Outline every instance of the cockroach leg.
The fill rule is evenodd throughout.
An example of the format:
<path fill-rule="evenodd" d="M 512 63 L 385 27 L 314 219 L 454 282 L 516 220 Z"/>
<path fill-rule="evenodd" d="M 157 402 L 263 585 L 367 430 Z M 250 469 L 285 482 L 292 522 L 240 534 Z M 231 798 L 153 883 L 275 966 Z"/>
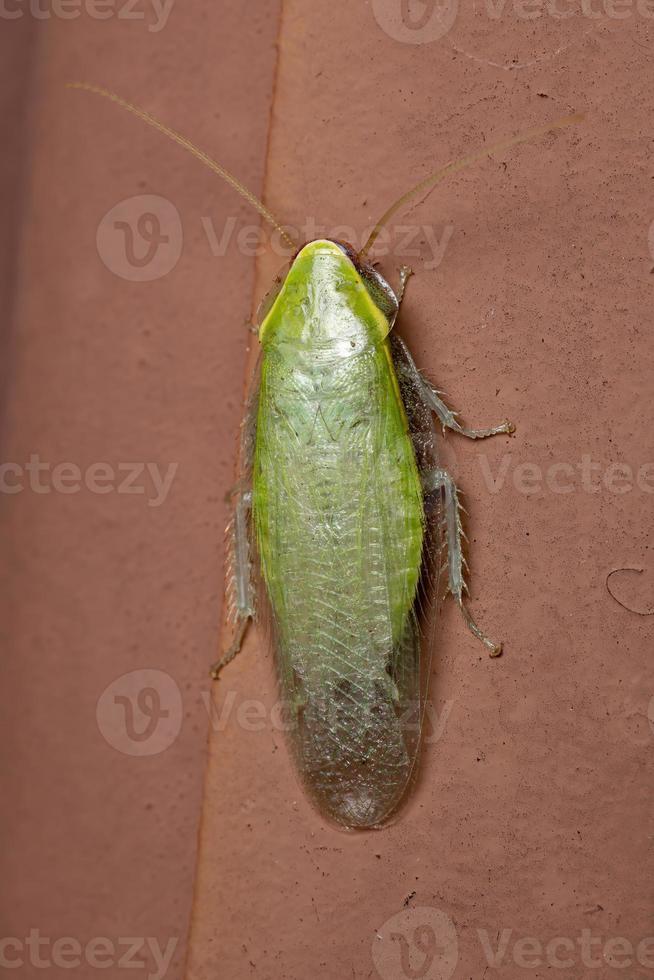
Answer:
<path fill-rule="evenodd" d="M 210 672 L 212 679 L 216 680 L 224 667 L 233 660 L 240 650 L 248 627 L 252 617 L 248 616 L 240 622 L 235 639 L 221 659 L 212 665 Z"/>
<path fill-rule="evenodd" d="M 398 338 L 404 355 L 404 362 L 401 369 L 409 375 L 424 404 L 437 415 L 444 429 L 449 429 L 459 434 L 472 439 L 480 439 L 499 434 L 510 434 L 515 431 L 515 427 L 511 422 L 507 421 L 492 427 L 480 429 L 470 429 L 460 424 L 457 420 L 457 413 L 449 409 L 441 399 L 441 393 L 428 381 L 424 377 L 416 366 L 406 344 Z"/>
<path fill-rule="evenodd" d="M 254 613 L 251 580 L 249 528 L 249 514 L 252 502 L 252 495 L 249 491 L 240 494 L 236 503 L 234 526 L 234 567 L 236 590 L 236 604 L 239 617 L 252 617 Z"/>
<path fill-rule="evenodd" d="M 448 428 L 457 433 L 471 439 L 480 439 L 499 434 L 512 434 L 515 430 L 515 425 L 507 420 L 495 426 L 481 429 L 470 429 L 460 424 L 456 418 L 457 413 L 450 410 L 440 398 L 440 393 L 428 382 L 422 379 L 422 392 L 425 403 L 438 417 L 444 429 Z"/>
<path fill-rule="evenodd" d="M 464 534 L 461 522 L 458 492 L 453 479 L 445 470 L 437 469 L 425 474 L 422 479 L 425 492 L 440 490 L 443 495 L 443 527 L 447 551 L 447 560 L 441 569 L 448 572 L 448 588 L 459 606 L 468 628 L 488 649 L 491 657 L 498 657 L 502 651 L 502 645 L 495 643 L 486 636 L 473 619 L 464 602 L 463 595 L 467 588 L 464 578 L 465 559 L 463 555 L 462 542 Z"/>
<path fill-rule="evenodd" d="M 249 529 L 249 513 L 251 506 L 252 494 L 248 491 L 239 494 L 235 509 L 233 522 L 230 527 L 229 559 L 230 613 L 238 624 L 235 639 L 222 658 L 211 667 L 211 675 L 215 680 L 221 671 L 240 651 L 247 628 L 254 615 L 254 603 L 251 576 Z"/>
<path fill-rule="evenodd" d="M 408 266 L 403 265 L 399 270 L 399 279 L 400 277 L 399 287 L 396 296 L 397 296 L 398 310 L 401 305 L 404 295 L 408 279 L 414 274 L 412 269 Z"/>

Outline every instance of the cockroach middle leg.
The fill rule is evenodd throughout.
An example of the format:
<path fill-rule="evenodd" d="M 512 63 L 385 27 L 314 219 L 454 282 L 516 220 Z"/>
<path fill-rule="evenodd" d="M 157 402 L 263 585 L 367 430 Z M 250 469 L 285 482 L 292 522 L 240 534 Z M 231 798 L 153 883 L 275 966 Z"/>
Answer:
<path fill-rule="evenodd" d="M 423 475 L 423 485 L 425 492 L 442 490 L 444 504 L 443 527 L 447 552 L 447 560 L 442 570 L 448 571 L 448 589 L 454 597 L 470 630 L 488 649 L 491 657 L 498 657 L 502 651 L 502 645 L 495 643 L 486 636 L 473 619 L 464 602 L 463 594 L 468 591 L 464 578 L 465 559 L 463 555 L 462 540 L 465 535 L 462 528 L 457 488 L 453 479 L 445 470 L 437 469 Z"/>
<path fill-rule="evenodd" d="M 239 493 L 233 519 L 228 530 L 230 535 L 228 566 L 229 570 L 228 589 L 229 617 L 237 623 L 236 635 L 231 645 L 219 661 L 211 667 L 211 675 L 215 680 L 221 671 L 240 651 L 248 626 L 254 615 L 254 605 L 251 575 L 249 528 L 249 513 L 251 508 L 252 496 L 250 491 Z"/>
<path fill-rule="evenodd" d="M 449 409 L 440 397 L 441 393 L 428 381 L 424 377 L 416 366 L 406 345 L 398 338 L 405 356 L 404 370 L 408 372 L 425 405 L 437 415 L 444 429 L 449 429 L 470 439 L 479 439 L 501 434 L 510 434 L 515 431 L 515 427 L 509 420 L 492 427 L 476 429 L 471 429 L 461 425 L 457 420 L 457 413 Z"/>

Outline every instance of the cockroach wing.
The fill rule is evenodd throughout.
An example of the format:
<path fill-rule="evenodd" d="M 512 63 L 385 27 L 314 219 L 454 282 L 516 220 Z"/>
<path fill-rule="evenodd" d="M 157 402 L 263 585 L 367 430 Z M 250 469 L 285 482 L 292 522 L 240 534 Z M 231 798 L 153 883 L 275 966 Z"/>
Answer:
<path fill-rule="evenodd" d="M 433 451 L 433 426 L 422 412 L 407 379 L 396 377 L 391 342 L 386 341 L 346 355 L 285 345 L 263 351 L 253 467 L 253 513 L 259 564 L 272 614 L 272 639 L 292 752 L 309 795 L 324 815 L 346 827 L 378 827 L 397 809 L 415 773 L 427 694 L 431 640 L 425 633 L 432 608 L 432 555 L 438 548 L 438 500 L 423 500 L 419 468 L 429 465 Z"/>

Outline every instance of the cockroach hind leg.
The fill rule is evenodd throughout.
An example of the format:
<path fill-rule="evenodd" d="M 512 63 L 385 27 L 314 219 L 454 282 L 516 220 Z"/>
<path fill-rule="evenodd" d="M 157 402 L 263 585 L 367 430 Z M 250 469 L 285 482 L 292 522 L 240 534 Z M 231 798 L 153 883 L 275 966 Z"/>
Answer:
<path fill-rule="evenodd" d="M 501 643 L 496 643 L 484 634 L 471 615 L 464 602 L 463 597 L 459 595 L 456 599 L 467 626 L 470 631 L 485 645 L 489 652 L 489 656 L 493 658 L 500 657 L 503 651 L 503 647 Z"/>
<path fill-rule="evenodd" d="M 226 665 L 230 663 L 240 651 L 251 619 L 249 616 L 241 620 L 234 640 L 226 652 L 211 668 L 210 675 L 214 680 L 218 679 L 220 673 Z"/>
<path fill-rule="evenodd" d="M 457 488 L 453 479 L 445 470 L 437 469 L 423 475 L 423 486 L 426 492 L 441 490 L 443 495 L 444 509 L 443 526 L 447 558 L 441 570 L 448 573 L 447 591 L 452 594 L 460 609 L 467 627 L 487 648 L 491 657 L 499 657 L 502 652 L 502 645 L 494 642 L 485 635 L 473 618 L 464 601 L 464 594 L 468 591 L 464 576 L 464 569 L 468 567 L 463 554 L 462 543 L 464 536 L 461 520 Z"/>

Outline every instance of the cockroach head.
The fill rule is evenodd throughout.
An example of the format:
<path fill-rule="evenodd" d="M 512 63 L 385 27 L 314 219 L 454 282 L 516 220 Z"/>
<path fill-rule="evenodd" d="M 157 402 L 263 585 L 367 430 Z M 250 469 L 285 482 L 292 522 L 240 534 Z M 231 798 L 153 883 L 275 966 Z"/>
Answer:
<path fill-rule="evenodd" d="M 319 336 L 326 342 L 353 341 L 354 334 L 380 338 L 385 337 L 390 327 L 389 319 L 373 295 L 359 265 L 356 252 L 349 244 L 327 239 L 317 239 L 307 243 L 296 255 L 276 294 L 266 303 L 259 333 L 260 340 L 264 345 L 275 340 L 304 343 Z"/>

